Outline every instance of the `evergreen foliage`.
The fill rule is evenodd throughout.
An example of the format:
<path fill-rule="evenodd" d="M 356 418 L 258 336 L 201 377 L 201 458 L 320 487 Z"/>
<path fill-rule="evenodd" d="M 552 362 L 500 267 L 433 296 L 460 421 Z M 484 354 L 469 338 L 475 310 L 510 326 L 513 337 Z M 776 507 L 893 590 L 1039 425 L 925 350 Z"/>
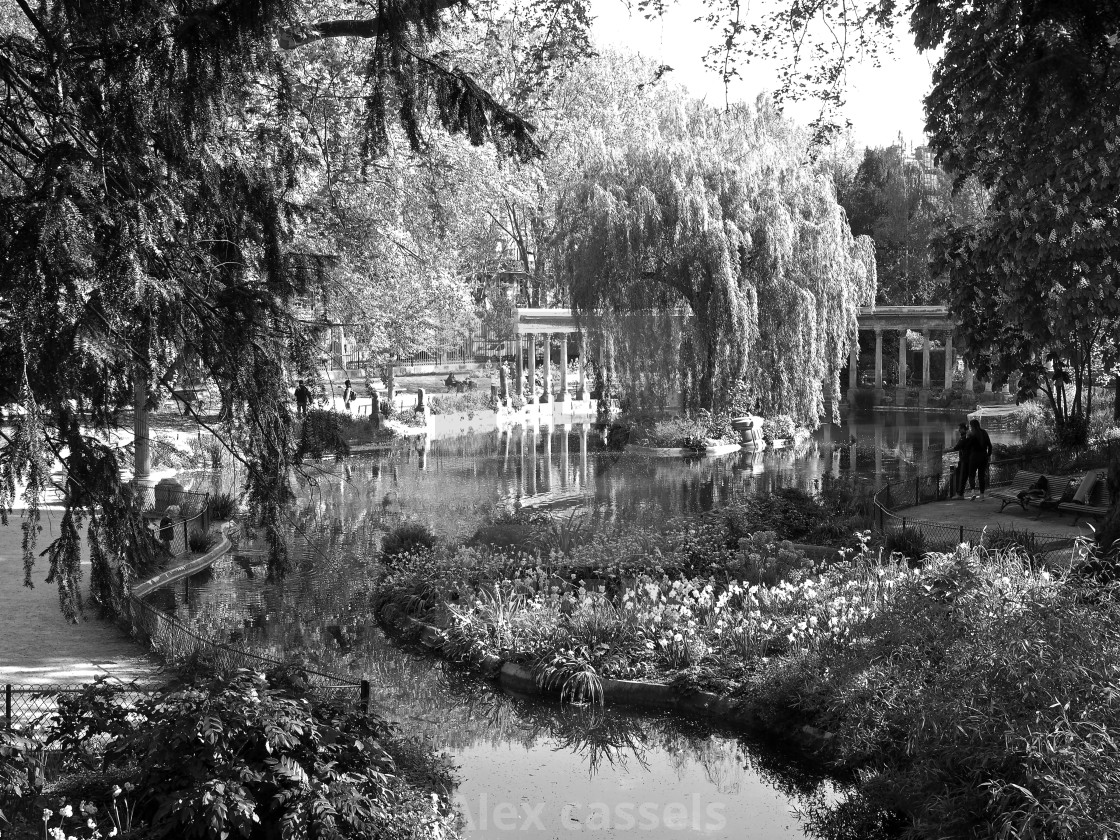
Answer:
<path fill-rule="evenodd" d="M 286 385 L 291 373 L 310 369 L 313 335 L 291 314 L 290 303 L 330 261 L 290 248 L 300 209 L 290 199 L 301 158 L 288 126 L 292 115 L 291 74 L 272 47 L 278 27 L 299 27 L 300 6 L 292 0 L 52 2 L 24 4 L 0 18 L 0 354 L 5 359 L 0 391 L 19 406 L 0 452 L 0 513 L 10 513 L 20 492 L 28 509 L 24 522 L 24 561 L 30 586 L 40 504 L 51 484 L 50 465 L 60 459 L 65 474 L 62 536 L 50 547 L 50 580 L 57 583 L 66 616 L 79 617 L 80 529 L 88 517 L 95 600 L 111 610 L 111 564 L 126 578 L 151 559 L 152 547 L 133 495 L 120 484 L 118 453 L 101 440 L 115 428 L 130 425 L 124 412 L 138 390 L 147 409 L 170 397 L 184 359 L 196 360 L 221 389 L 228 411 L 218 433 L 246 464 L 248 502 L 271 545 L 270 572 L 283 572 L 287 560 L 278 525 L 290 497 L 289 472 L 295 449 Z M 537 153 L 531 126 L 504 109 L 464 74 L 444 67 L 421 52 L 454 1 L 384 2 L 375 29 L 359 34 L 368 48 L 367 155 L 384 152 L 388 126 L 399 120 L 413 149 L 422 146 L 420 127 L 426 117 L 476 143 L 495 140 L 502 151 L 525 159 Z"/>

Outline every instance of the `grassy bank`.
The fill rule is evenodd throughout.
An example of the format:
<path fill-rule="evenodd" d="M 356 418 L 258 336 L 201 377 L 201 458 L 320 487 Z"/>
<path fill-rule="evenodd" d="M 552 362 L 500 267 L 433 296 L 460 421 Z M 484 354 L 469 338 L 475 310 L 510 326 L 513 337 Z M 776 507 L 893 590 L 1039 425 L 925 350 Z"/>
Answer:
<path fill-rule="evenodd" d="M 822 759 L 860 779 L 852 798 L 840 806 L 823 805 L 813 820 L 825 828 L 843 808 L 846 826 L 862 813 L 866 837 L 899 814 L 912 837 L 1098 838 L 1120 834 L 1120 810 L 1110 794 L 1120 780 L 1120 751 L 1112 736 L 1120 725 L 1120 620 L 1115 590 L 1034 566 L 1019 552 L 963 547 L 953 554 L 928 555 L 918 568 L 865 544 L 838 552 L 835 561 L 812 562 L 774 531 L 736 534 L 733 516 L 684 523 L 654 534 L 635 532 L 598 537 L 546 553 L 482 546 L 417 548 L 394 555 L 379 597 L 446 631 L 450 655 L 475 661 L 487 654 L 528 667 L 538 681 L 577 701 L 596 702 L 598 681 L 609 678 L 671 683 L 683 691 L 715 691 L 779 731 L 807 724 L 834 734 Z"/>

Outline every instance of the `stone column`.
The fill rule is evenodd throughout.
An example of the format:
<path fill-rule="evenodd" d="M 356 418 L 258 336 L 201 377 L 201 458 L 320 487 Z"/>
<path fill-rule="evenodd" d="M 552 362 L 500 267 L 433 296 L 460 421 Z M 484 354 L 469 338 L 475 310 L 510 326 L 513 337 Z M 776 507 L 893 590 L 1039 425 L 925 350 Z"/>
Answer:
<path fill-rule="evenodd" d="M 543 433 L 544 455 L 542 464 L 543 492 L 549 492 L 552 488 L 552 427 L 550 426 L 544 429 Z"/>
<path fill-rule="evenodd" d="M 899 337 L 898 379 L 898 386 L 905 389 L 907 381 L 908 355 L 908 346 L 906 336 L 906 330 L 901 330 Z"/>
<path fill-rule="evenodd" d="M 548 403 L 552 400 L 551 389 L 551 333 L 544 333 L 542 337 L 544 350 L 543 355 L 543 363 L 542 380 L 543 386 L 540 398 L 540 404 Z"/>
<path fill-rule="evenodd" d="M 964 376 L 963 387 L 965 391 L 975 391 L 974 372 L 966 363 L 964 370 Z"/>
<path fill-rule="evenodd" d="M 581 400 L 585 400 L 589 397 L 586 385 L 587 341 L 585 336 L 581 333 L 579 341 L 579 356 L 578 381 L 579 389 L 576 397 Z"/>
<path fill-rule="evenodd" d="M 875 328 L 875 371 L 874 388 L 878 391 L 882 389 L 883 383 L 882 328 Z"/>
<path fill-rule="evenodd" d="M 570 398 L 569 392 L 568 369 L 568 338 L 567 333 L 562 333 L 560 339 L 560 391 L 556 398 L 560 402 L 567 402 Z"/>
<path fill-rule="evenodd" d="M 524 343 L 521 336 L 518 336 L 515 341 L 515 374 L 516 380 L 515 382 L 514 393 L 519 396 L 524 396 L 524 363 L 523 359 Z"/>
<path fill-rule="evenodd" d="M 945 390 L 951 390 L 953 382 L 954 357 L 953 346 L 953 334 L 952 330 L 947 330 L 944 337 L 945 345 L 945 355 L 944 386 Z"/>
<path fill-rule="evenodd" d="M 849 390 L 855 390 L 858 386 L 858 364 L 859 352 L 858 329 L 857 334 L 851 346 L 849 362 Z"/>
<path fill-rule="evenodd" d="M 930 329 L 926 327 L 923 331 L 922 381 L 922 389 L 929 390 L 931 386 L 930 363 L 930 352 L 931 348 Z"/>
<path fill-rule="evenodd" d="M 525 399 L 527 403 L 535 402 L 536 397 L 535 384 L 536 369 L 535 354 L 535 335 L 529 332 L 525 337 L 527 341 L 527 360 L 528 364 L 527 381 L 527 389 L 525 395 Z"/>

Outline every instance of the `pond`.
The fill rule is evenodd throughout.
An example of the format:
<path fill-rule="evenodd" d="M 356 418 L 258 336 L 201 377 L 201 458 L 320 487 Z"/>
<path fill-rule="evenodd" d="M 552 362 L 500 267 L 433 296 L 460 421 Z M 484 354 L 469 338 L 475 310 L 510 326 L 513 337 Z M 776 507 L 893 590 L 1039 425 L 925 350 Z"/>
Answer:
<path fill-rule="evenodd" d="M 462 781 L 457 793 L 468 837 L 493 837 L 516 829 L 551 838 L 582 830 L 603 836 L 686 837 L 743 837 L 770 840 L 808 836 L 794 809 L 835 795 L 828 781 L 783 755 L 779 745 L 762 746 L 707 725 L 610 709 L 581 709 L 510 696 L 431 657 L 406 650 L 384 638 L 371 611 L 376 565 L 370 558 L 381 534 L 403 520 L 422 519 L 446 537 L 463 538 L 496 509 L 539 508 L 598 526 L 615 522 L 648 520 L 712 509 L 740 496 L 784 486 L 815 490 L 832 475 L 872 484 L 940 470 L 941 452 L 955 440 L 956 415 L 895 411 L 861 416 L 822 430 L 792 449 L 696 458 L 655 458 L 616 451 L 603 431 L 590 425 L 504 432 L 406 445 L 392 451 L 321 464 L 300 486 L 291 521 L 293 570 L 281 584 L 265 584 L 258 557 L 226 557 L 205 573 L 158 595 L 159 605 L 191 624 L 262 654 L 371 680 L 378 709 L 409 732 L 424 733 L 453 755 Z M 994 431 L 993 441 L 1014 441 L 1013 433 Z"/>

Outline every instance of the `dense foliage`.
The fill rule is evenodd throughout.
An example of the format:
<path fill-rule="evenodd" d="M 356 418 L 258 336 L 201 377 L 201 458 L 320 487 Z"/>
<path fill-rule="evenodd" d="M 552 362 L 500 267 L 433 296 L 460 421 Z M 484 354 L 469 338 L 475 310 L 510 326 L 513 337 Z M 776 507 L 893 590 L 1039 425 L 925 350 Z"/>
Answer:
<path fill-rule="evenodd" d="M 102 438 L 122 424 L 125 407 L 147 409 L 168 398 L 188 371 L 217 381 L 227 409 L 220 437 L 242 458 L 248 478 L 247 500 L 271 543 L 270 571 L 282 571 L 287 563 L 279 528 L 294 450 L 286 386 L 290 374 L 312 369 L 313 326 L 293 315 L 294 297 L 321 283 L 334 259 L 294 233 L 308 219 L 295 186 L 308 161 L 294 109 L 309 97 L 274 51 L 272 40 L 282 26 L 287 49 L 335 35 L 360 38 L 367 83 L 364 93 L 364 161 L 387 155 L 396 123 L 413 152 L 425 147 L 422 125 L 430 120 L 476 144 L 492 141 L 512 157 L 531 158 L 539 152 L 529 125 L 501 106 L 465 74 L 419 54 L 458 2 L 391 2 L 361 28 L 301 23 L 302 6 L 292 0 L 225 3 L 116 2 L 75 4 L 61 1 L 5 8 L 0 21 L 0 189 L 0 346 L 4 399 L 20 406 L 0 453 L 0 513 L 11 511 L 20 492 L 26 505 L 24 556 L 30 586 L 40 499 L 51 483 L 50 464 L 62 460 L 66 506 L 60 537 L 51 545 L 49 581 L 57 581 L 65 614 L 75 620 L 81 611 L 79 549 L 82 518 L 89 516 L 95 599 L 111 607 L 105 584 L 111 563 L 140 566 L 152 549 L 132 498 L 118 478 L 126 464 Z"/>
<path fill-rule="evenodd" d="M 625 382 L 638 389 L 678 383 L 691 407 L 720 410 L 739 381 L 747 381 L 763 414 L 787 413 L 814 427 L 824 414 L 822 383 L 836 381 L 854 335 L 858 306 L 874 301 L 875 271 L 871 241 L 853 239 L 828 176 L 802 160 L 806 139 L 761 99 L 756 109 L 736 107 L 724 112 L 660 91 L 648 131 L 615 138 L 591 138 L 583 145 L 583 179 L 570 185 L 559 203 L 558 265 L 577 311 L 622 347 L 612 357 Z M 676 369 L 676 377 L 667 381 L 663 371 Z"/>
<path fill-rule="evenodd" d="M 96 771 L 98 784 L 89 787 L 78 775 L 73 782 L 93 802 L 84 803 L 78 824 L 90 819 L 105 837 L 124 822 L 152 837 L 366 837 L 421 838 L 445 836 L 455 820 L 447 800 L 453 781 L 446 763 L 425 754 L 378 717 L 347 703 L 320 700 L 296 671 L 278 671 L 267 675 L 243 671 L 225 677 L 189 676 L 183 685 L 134 702 L 121 687 L 100 680 L 78 694 L 59 698 L 59 713 L 45 737 L 45 744 L 65 751 L 66 770 Z"/>

